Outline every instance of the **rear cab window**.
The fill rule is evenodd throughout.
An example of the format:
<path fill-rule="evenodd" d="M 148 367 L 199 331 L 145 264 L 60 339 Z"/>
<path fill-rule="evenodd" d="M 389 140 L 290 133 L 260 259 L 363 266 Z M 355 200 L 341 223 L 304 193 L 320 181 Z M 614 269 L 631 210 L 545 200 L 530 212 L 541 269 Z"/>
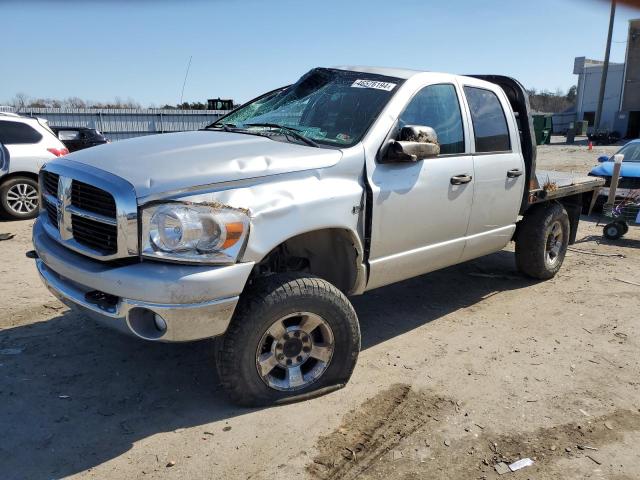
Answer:
<path fill-rule="evenodd" d="M 0 120 L 0 142 L 6 145 L 25 144 L 31 144 L 38 143 L 43 138 L 41 134 L 33 128 L 25 123 Z"/>
<path fill-rule="evenodd" d="M 475 151 L 478 153 L 488 153 L 511 152 L 511 141 L 505 114 L 500 101 L 497 96 L 493 91 L 486 89 L 477 87 L 465 86 L 464 91 L 470 110 L 475 141 Z"/>

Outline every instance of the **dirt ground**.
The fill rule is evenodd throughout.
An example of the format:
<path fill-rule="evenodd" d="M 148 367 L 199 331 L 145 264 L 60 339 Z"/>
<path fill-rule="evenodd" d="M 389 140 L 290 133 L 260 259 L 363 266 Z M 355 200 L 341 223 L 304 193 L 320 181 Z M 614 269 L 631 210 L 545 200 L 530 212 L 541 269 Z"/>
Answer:
<path fill-rule="evenodd" d="M 603 242 L 596 216 L 582 220 L 577 242 L 568 254 L 560 274 L 548 282 L 533 282 L 516 273 L 511 248 L 490 256 L 352 298 L 362 325 L 362 353 L 350 384 L 340 391 L 310 401 L 265 409 L 242 409 L 230 404 L 221 392 L 213 368 L 210 341 L 171 345 L 145 343 L 102 328 L 60 305 L 39 282 L 33 263 L 23 255 L 30 247 L 30 222 L 0 222 L 0 232 L 16 233 L 15 239 L 0 242 L 0 411 L 0 479 L 106 478 L 221 479 L 498 479 L 494 464 L 530 457 L 535 464 L 499 478 L 522 479 L 639 479 L 640 475 L 640 228 L 633 228 L 618 242 Z M 614 147 L 600 147 L 589 153 L 585 146 L 552 145 L 539 148 L 539 167 L 586 173 L 598 155 L 615 151 Z"/>

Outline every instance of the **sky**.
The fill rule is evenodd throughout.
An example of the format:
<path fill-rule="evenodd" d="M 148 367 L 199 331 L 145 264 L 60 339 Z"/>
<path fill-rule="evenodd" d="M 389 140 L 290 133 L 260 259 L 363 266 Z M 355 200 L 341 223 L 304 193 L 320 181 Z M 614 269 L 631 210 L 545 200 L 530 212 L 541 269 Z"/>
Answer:
<path fill-rule="evenodd" d="M 0 104 L 7 104 L 18 92 L 33 97 L 67 98 L 75 97 L 102 102 L 130 98 L 147 107 L 179 103 L 189 57 L 193 58 L 184 91 L 184 101 L 200 101 L 221 96 L 241 103 L 271 89 L 291 83 L 314 66 L 367 65 L 409 68 L 456 73 L 493 73 L 511 75 L 530 88 L 565 91 L 578 80 L 572 73 L 574 57 L 604 58 L 610 4 L 602 0 L 457 0 L 437 1 L 421 0 L 313 1 L 289 0 L 183 1 L 155 0 L 69 1 L 0 0 Z M 610 60 L 623 62 L 629 18 L 640 18 L 640 10 L 618 6 Z"/>

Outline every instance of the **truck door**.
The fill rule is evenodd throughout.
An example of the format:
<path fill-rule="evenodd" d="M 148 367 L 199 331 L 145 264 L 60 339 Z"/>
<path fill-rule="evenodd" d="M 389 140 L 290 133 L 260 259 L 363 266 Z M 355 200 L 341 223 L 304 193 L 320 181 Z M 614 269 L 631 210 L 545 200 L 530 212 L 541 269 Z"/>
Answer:
<path fill-rule="evenodd" d="M 500 250 L 512 239 L 525 185 L 525 169 L 515 117 L 504 92 L 497 86 L 488 87 L 486 83 L 469 80 L 469 84 L 465 83 L 463 89 L 474 134 L 473 154 L 474 172 L 474 196 L 463 260 L 474 258 Z"/>
<path fill-rule="evenodd" d="M 459 87 L 451 81 L 424 86 L 415 93 L 399 116 L 394 133 L 405 125 L 431 126 L 436 131 L 441 148 L 439 157 L 408 163 L 368 163 L 368 178 L 372 196 L 372 217 L 369 260 L 370 274 L 367 290 L 457 263 L 462 256 L 473 196 L 474 183 L 473 172 L 473 159 L 469 151 L 469 132 Z"/>

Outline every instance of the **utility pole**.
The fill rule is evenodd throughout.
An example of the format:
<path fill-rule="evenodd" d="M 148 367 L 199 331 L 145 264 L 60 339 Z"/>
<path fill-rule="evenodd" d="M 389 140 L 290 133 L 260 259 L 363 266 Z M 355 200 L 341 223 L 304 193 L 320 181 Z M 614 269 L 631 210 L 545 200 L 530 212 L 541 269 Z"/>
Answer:
<path fill-rule="evenodd" d="M 599 130 L 601 121 L 606 82 L 608 73 L 610 52 L 611 46 L 616 6 L 616 0 L 611 0 L 611 8 L 609 25 L 606 48 L 601 80 L 598 101 L 594 125 L 595 131 Z"/>

